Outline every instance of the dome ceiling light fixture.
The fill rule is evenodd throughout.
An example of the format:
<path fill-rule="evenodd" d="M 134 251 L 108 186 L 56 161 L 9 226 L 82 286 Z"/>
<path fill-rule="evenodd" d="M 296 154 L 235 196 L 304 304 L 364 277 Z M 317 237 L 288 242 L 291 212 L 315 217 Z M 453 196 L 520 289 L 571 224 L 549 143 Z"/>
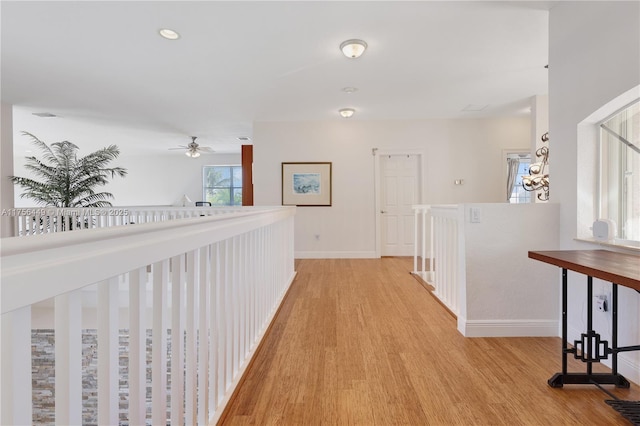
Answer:
<path fill-rule="evenodd" d="M 171 40 L 176 40 L 180 38 L 180 34 L 173 30 L 167 28 L 163 28 L 158 31 L 160 35 L 161 36 L 166 39 Z"/>
<path fill-rule="evenodd" d="M 354 115 L 355 111 L 355 109 L 351 108 L 344 108 L 339 110 L 339 114 L 344 118 L 350 118 Z"/>
<path fill-rule="evenodd" d="M 364 52 L 367 47 L 367 43 L 365 41 L 357 39 L 350 39 L 345 41 L 340 44 L 340 49 L 346 57 L 354 59 L 360 57 Z"/>

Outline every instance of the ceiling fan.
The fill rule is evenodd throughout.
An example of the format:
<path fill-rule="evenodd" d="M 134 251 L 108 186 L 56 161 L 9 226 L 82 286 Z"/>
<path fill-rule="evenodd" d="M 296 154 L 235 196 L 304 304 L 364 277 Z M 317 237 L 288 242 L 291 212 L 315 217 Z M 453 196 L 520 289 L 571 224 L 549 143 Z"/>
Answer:
<path fill-rule="evenodd" d="M 192 158 L 197 158 L 203 153 L 211 153 L 216 152 L 210 147 L 200 146 L 196 141 L 197 137 L 192 135 L 192 142 L 185 146 L 181 146 L 174 148 L 169 148 L 169 150 L 182 150 L 186 149 L 185 155 Z"/>

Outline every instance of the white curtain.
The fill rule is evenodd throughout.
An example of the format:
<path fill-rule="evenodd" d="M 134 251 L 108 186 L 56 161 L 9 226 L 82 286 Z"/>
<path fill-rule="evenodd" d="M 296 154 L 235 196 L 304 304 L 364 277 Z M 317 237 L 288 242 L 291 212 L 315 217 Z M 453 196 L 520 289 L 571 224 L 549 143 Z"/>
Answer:
<path fill-rule="evenodd" d="M 514 188 L 516 177 L 518 172 L 519 164 L 519 158 L 507 158 L 508 173 L 507 180 L 507 186 L 506 201 L 509 202 L 512 193 Z"/>

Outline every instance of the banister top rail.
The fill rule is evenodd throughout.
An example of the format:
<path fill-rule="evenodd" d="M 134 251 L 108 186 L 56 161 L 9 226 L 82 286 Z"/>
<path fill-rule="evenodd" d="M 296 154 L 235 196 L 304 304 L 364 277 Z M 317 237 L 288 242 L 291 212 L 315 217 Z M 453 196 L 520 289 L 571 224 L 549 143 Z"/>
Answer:
<path fill-rule="evenodd" d="M 43 235 L 38 238 L 4 238 L 0 250 L 2 258 L 1 284 L 2 288 L 1 313 L 5 313 L 112 277 L 175 255 L 238 235 L 292 217 L 295 213 L 295 207 L 265 207 L 258 209 L 250 209 L 229 213 L 160 222 L 86 230 L 82 232 L 66 232 Z"/>

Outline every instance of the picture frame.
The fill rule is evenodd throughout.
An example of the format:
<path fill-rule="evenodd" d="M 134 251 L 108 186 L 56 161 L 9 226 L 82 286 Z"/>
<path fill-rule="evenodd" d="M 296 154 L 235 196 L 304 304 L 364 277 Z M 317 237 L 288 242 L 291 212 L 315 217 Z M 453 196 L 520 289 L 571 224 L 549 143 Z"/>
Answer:
<path fill-rule="evenodd" d="M 307 206 L 332 206 L 332 162 L 282 162 L 282 205 Z"/>

